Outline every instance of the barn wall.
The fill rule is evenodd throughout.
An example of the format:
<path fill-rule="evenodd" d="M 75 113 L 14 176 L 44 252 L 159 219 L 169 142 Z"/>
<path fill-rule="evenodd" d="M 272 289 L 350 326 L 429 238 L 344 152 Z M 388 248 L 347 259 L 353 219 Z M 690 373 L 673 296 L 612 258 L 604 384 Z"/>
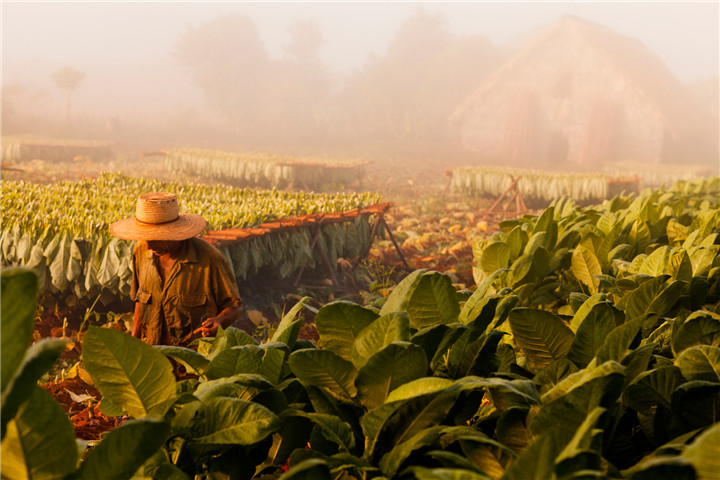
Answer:
<path fill-rule="evenodd" d="M 665 120 L 657 113 L 655 106 L 615 66 L 612 58 L 583 40 L 581 29 L 570 29 L 562 35 L 550 36 L 533 48 L 533 54 L 515 60 L 478 94 L 470 109 L 464 112 L 461 125 L 461 140 L 466 147 L 505 163 L 519 165 L 556 165 L 561 164 L 591 167 L 601 162 L 628 160 L 639 162 L 657 163 L 661 160 Z M 527 148 L 532 148 L 533 152 L 528 159 Z"/>

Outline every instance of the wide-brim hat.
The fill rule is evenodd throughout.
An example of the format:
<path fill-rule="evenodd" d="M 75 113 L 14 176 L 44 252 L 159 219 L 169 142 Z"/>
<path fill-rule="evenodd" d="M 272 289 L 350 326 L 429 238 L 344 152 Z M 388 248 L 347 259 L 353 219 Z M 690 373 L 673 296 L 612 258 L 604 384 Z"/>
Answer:
<path fill-rule="evenodd" d="M 206 228 L 206 221 L 202 216 L 194 214 L 179 213 L 178 201 L 174 194 L 165 192 L 142 194 L 137 200 L 135 217 L 118 221 L 111 224 L 109 228 L 111 234 L 119 238 L 127 240 L 162 241 L 179 241 L 194 237 L 201 233 Z"/>

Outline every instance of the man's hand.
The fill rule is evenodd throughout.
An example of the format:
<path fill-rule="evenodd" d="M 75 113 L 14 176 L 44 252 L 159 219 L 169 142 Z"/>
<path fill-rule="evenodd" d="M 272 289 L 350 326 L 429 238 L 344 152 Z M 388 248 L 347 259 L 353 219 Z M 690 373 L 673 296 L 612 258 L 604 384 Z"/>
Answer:
<path fill-rule="evenodd" d="M 242 312 L 242 307 L 225 307 L 218 315 L 204 319 L 199 327 L 193 331 L 193 334 L 200 334 L 204 337 L 214 337 L 217 333 L 219 326 L 221 326 L 225 329 L 232 325 L 234 321 L 238 319 Z"/>
<path fill-rule="evenodd" d="M 212 337 L 216 336 L 218 329 L 222 324 L 218 317 L 210 317 L 203 321 L 200 327 L 192 333 L 196 334 L 200 333 L 202 337 Z"/>

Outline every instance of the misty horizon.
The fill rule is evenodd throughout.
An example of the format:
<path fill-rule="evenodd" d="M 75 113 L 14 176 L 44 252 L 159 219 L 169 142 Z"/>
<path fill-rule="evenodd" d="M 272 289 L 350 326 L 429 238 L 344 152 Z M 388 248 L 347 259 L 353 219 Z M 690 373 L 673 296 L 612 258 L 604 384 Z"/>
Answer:
<path fill-rule="evenodd" d="M 3 2 L 3 94 L 4 102 L 16 101 L 15 109 L 47 119 L 63 117 L 65 96 L 49 77 L 61 67 L 69 66 L 85 74 L 80 86 L 72 91 L 71 117 L 96 125 L 115 122 L 147 130 L 151 126 L 166 136 L 160 143 L 170 142 L 176 126 L 196 124 L 208 131 L 242 128 L 229 126 L 227 117 L 212 105 L 207 85 L 199 86 L 197 76 L 172 53 L 184 35 L 228 18 L 248 18 L 257 30 L 259 52 L 279 68 L 293 58 L 288 49 L 291 42 L 291 29 L 298 24 L 315 25 L 320 35 L 315 50 L 318 62 L 311 65 L 322 78 L 329 93 L 351 91 L 353 85 L 371 80 L 393 57 L 391 49 L 408 22 L 423 16 L 433 20 L 436 29 L 452 41 L 486 51 L 489 56 L 468 67 L 463 96 L 467 96 L 480 84 L 481 80 L 567 14 L 638 41 L 656 55 L 671 74 L 710 101 L 708 109 L 717 118 L 712 91 L 718 79 L 720 40 L 717 3 L 514 3 L 507 4 L 475 2 L 317 3 L 110 3 L 106 2 L 64 3 Z M 344 102 L 360 102 L 348 97 L 341 102 L 336 95 L 324 108 L 349 110 Z M 268 114 L 288 115 L 280 106 L 274 106 L 267 100 Z M 447 98 L 456 105 L 443 107 L 449 114 L 462 100 L 459 94 Z M 257 145 L 273 145 L 271 134 Z M 211 145 L 226 136 L 205 139 Z M 92 136 L 102 137 L 102 129 L 97 129 Z"/>

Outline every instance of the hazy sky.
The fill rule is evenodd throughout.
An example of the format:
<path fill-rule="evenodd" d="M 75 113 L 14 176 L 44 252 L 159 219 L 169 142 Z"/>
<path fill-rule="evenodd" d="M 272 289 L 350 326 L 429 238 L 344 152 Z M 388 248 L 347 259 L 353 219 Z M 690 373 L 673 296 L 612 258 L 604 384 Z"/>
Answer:
<path fill-rule="evenodd" d="M 339 72 L 348 72 L 362 65 L 370 53 L 382 54 L 393 36 L 407 18 L 419 9 L 432 13 L 443 13 L 451 32 L 458 34 L 486 34 L 496 45 L 551 23 L 567 12 L 639 39 L 663 58 L 667 66 L 684 82 L 719 74 L 720 14 L 719 1 L 701 2 L 400 2 L 46 2 L 17 2 L 2 0 L 2 61 L 37 60 L 81 66 L 86 63 L 111 65 L 119 67 L 165 58 L 172 45 L 188 25 L 198 25 L 224 14 L 245 13 L 255 20 L 267 49 L 273 57 L 279 55 L 287 38 L 286 28 L 298 20 L 313 20 L 318 24 L 326 42 L 320 53 L 325 62 Z"/>

